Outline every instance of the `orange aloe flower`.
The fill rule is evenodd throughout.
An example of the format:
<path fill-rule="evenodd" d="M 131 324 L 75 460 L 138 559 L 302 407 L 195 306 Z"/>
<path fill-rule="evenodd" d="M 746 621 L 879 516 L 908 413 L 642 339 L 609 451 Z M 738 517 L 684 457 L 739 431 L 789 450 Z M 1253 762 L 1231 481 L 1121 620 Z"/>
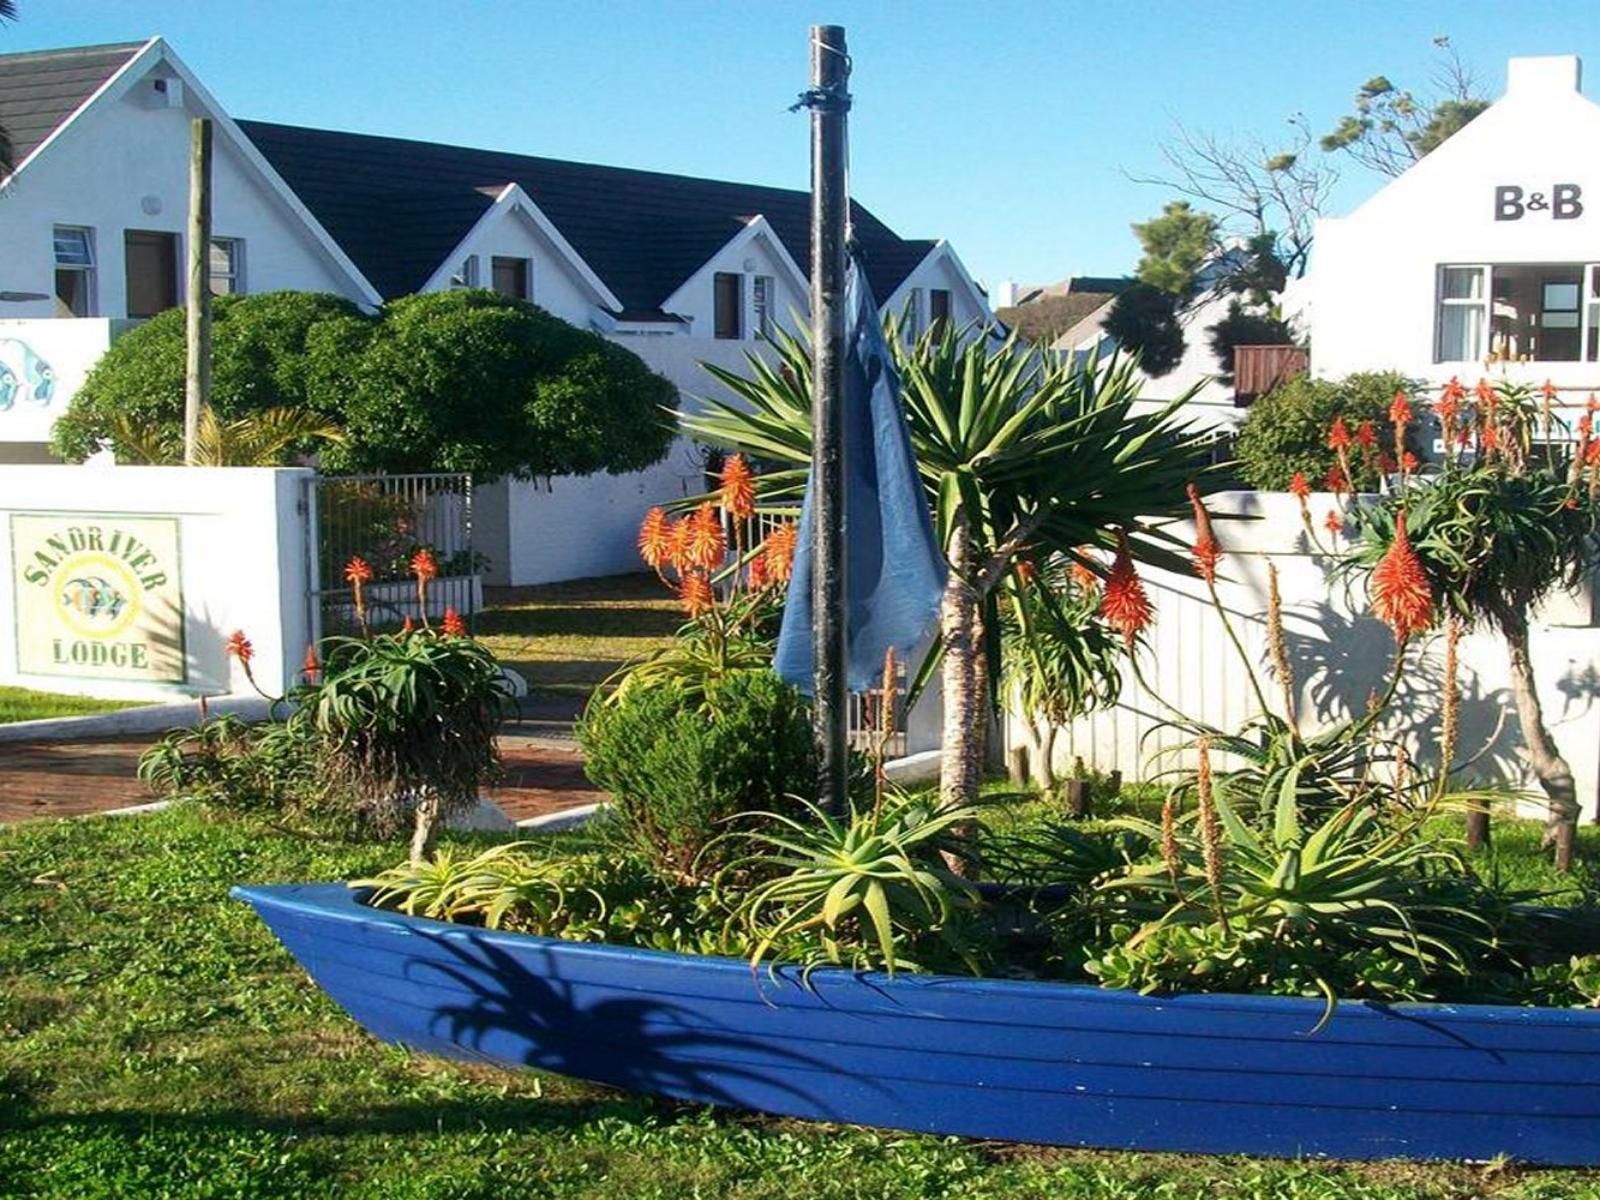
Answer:
<path fill-rule="evenodd" d="M 404 616 L 400 632 L 402 636 L 409 635 L 413 633 L 415 629 L 415 625 L 410 615 Z"/>
<path fill-rule="evenodd" d="M 1196 529 L 1196 538 L 1192 551 L 1196 572 L 1209 586 L 1215 583 L 1217 565 L 1222 555 L 1222 548 L 1213 531 L 1209 516 L 1196 486 L 1191 482 L 1185 488 L 1193 510 Z"/>
<path fill-rule="evenodd" d="M 248 669 L 254 653 L 252 644 L 242 630 L 235 630 L 227 640 L 225 648 L 228 655 L 238 659 L 242 666 Z"/>
<path fill-rule="evenodd" d="M 720 517 L 710 503 L 703 503 L 688 520 L 684 552 L 685 559 L 692 566 L 710 570 L 720 566 L 726 555 L 726 540 Z"/>
<path fill-rule="evenodd" d="M 415 552 L 410 560 L 410 569 L 414 576 L 421 582 L 436 578 L 439 573 L 437 561 L 432 551 L 426 547 L 422 547 Z"/>
<path fill-rule="evenodd" d="M 1330 428 L 1328 438 L 1328 447 L 1338 452 L 1347 450 L 1352 443 L 1352 439 L 1342 416 L 1336 416 Z"/>
<path fill-rule="evenodd" d="M 793 565 L 798 543 L 798 532 L 794 524 L 786 524 L 771 531 L 765 540 L 763 554 L 766 560 L 766 571 L 773 583 L 786 584 L 792 576 Z"/>
<path fill-rule="evenodd" d="M 747 580 L 750 588 L 757 591 L 765 589 L 771 581 L 769 573 L 767 558 L 764 550 L 759 549 L 749 560 Z"/>
<path fill-rule="evenodd" d="M 1312 488 L 1304 473 L 1300 471 L 1295 471 L 1289 484 L 1289 492 L 1303 503 L 1307 500 L 1312 493 Z"/>
<path fill-rule="evenodd" d="M 1342 495 L 1351 489 L 1348 477 L 1340 466 L 1336 465 L 1329 469 L 1325 481 L 1326 489 L 1336 495 Z"/>
<path fill-rule="evenodd" d="M 447 606 L 443 615 L 440 628 L 443 634 L 450 637 L 468 637 L 468 628 L 458 612 L 453 606 Z"/>
<path fill-rule="evenodd" d="M 712 609 L 714 605 L 714 594 L 710 583 L 706 575 L 698 571 L 691 571 L 682 578 L 679 590 L 679 597 L 689 617 L 697 617 Z"/>
<path fill-rule="evenodd" d="M 648 510 L 639 529 L 637 543 L 640 555 L 644 563 L 659 574 L 664 566 L 671 562 L 672 538 L 672 525 L 661 507 L 657 506 Z"/>
<path fill-rule="evenodd" d="M 316 683 L 321 672 L 321 665 L 314 646 L 308 644 L 302 664 L 302 673 L 306 682 L 312 684 Z"/>
<path fill-rule="evenodd" d="M 719 499 L 721 507 L 737 520 L 746 520 L 755 513 L 754 475 L 743 455 L 735 453 L 727 458 L 719 475 L 720 492 Z"/>
<path fill-rule="evenodd" d="M 1407 450 L 1402 453 L 1400 463 L 1400 467 L 1403 474 L 1408 476 L 1415 472 L 1421 463 L 1413 452 Z"/>
<path fill-rule="evenodd" d="M 1126 644 L 1131 647 L 1135 637 L 1153 622 L 1153 610 L 1144 586 L 1135 569 L 1126 531 L 1119 531 L 1117 552 L 1101 600 L 1099 610 L 1102 617 L 1122 635 Z"/>
<path fill-rule="evenodd" d="M 688 543 L 692 525 L 691 518 L 683 518 L 669 522 L 667 529 L 667 540 L 668 544 L 667 561 L 681 575 L 691 566 L 688 551 Z"/>
<path fill-rule="evenodd" d="M 1326 515 L 1324 525 L 1330 535 L 1337 536 L 1343 532 L 1344 522 L 1338 510 L 1330 509 Z"/>
<path fill-rule="evenodd" d="M 374 578 L 373 568 L 360 556 L 354 556 L 347 563 L 344 570 L 344 579 L 355 587 L 370 581 Z"/>
<path fill-rule="evenodd" d="M 1388 413 L 1390 423 L 1398 427 L 1408 426 L 1415 417 L 1407 394 L 1402 390 L 1397 390 L 1393 398 Z"/>
<path fill-rule="evenodd" d="M 1359 424 L 1356 435 L 1356 442 L 1364 449 L 1371 449 L 1377 445 L 1377 436 L 1375 426 L 1372 420 L 1366 419 Z"/>
<path fill-rule="evenodd" d="M 1370 589 L 1374 613 L 1391 626 L 1398 641 L 1403 642 L 1429 625 L 1433 616 L 1433 599 L 1431 587 L 1421 562 L 1408 538 L 1404 511 L 1396 514 L 1394 541 L 1372 573 Z"/>
<path fill-rule="evenodd" d="M 1077 587 L 1087 593 L 1092 593 L 1098 590 L 1100 583 L 1100 576 L 1084 562 L 1075 559 L 1071 566 L 1071 576 Z"/>

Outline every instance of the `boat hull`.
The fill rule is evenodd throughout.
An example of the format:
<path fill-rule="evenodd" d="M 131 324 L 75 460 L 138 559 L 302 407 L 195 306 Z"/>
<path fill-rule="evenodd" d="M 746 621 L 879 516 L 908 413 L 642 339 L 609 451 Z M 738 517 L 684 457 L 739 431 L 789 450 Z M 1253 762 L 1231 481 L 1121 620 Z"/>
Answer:
<path fill-rule="evenodd" d="M 1501 1006 L 1342 1004 L 1321 1031 L 1322 1002 L 1261 996 L 1201 995 L 1159 998 L 1072 984 L 817 971 L 803 987 L 796 972 L 758 973 L 741 961 L 557 940 L 450 924 L 367 908 L 342 884 L 237 888 L 317 983 L 360 1024 L 381 1040 L 457 1059 L 547 1070 L 646 1093 L 812 1119 L 1033 1143 L 1162 1151 L 1357 1158 L 1485 1159 L 1498 1155 L 1545 1164 L 1600 1165 L 1600 1012 Z"/>

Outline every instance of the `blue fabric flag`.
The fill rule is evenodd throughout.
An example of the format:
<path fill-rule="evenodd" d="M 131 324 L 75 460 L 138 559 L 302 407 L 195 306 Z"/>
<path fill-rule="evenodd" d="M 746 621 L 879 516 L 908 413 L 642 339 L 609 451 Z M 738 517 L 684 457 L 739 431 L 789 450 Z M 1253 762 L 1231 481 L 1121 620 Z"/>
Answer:
<path fill-rule="evenodd" d="M 848 331 L 843 376 L 843 470 L 845 486 L 844 540 L 847 650 L 846 675 L 848 690 L 861 692 L 879 685 L 886 651 L 892 647 L 903 658 L 920 643 L 936 618 L 946 577 L 946 562 L 935 535 L 900 402 L 900 381 L 884 338 L 877 307 L 859 263 L 852 259 L 847 276 Z M 812 608 L 813 483 L 807 479 L 795 560 L 775 656 L 778 676 L 810 695 L 813 689 Z"/>

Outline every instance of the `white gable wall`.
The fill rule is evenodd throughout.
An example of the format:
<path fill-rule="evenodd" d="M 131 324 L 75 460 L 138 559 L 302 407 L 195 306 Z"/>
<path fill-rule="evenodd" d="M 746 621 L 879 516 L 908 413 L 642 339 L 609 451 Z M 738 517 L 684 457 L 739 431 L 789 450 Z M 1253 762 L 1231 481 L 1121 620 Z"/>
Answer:
<path fill-rule="evenodd" d="M 1437 384 L 1459 374 L 1469 385 L 1485 370 L 1482 362 L 1435 362 L 1438 268 L 1444 264 L 1600 263 L 1600 108 L 1579 93 L 1576 58 L 1512 59 L 1508 95 L 1346 218 L 1318 221 L 1311 278 L 1315 318 L 1311 346 L 1313 373 L 1334 378 L 1359 370 L 1395 369 Z M 1530 362 L 1495 366 L 1493 370 L 1535 385 L 1550 377 L 1559 387 L 1586 391 L 1600 385 L 1600 363 Z M 1528 208 L 1518 219 L 1496 219 L 1497 188 L 1521 187 L 1524 200 L 1545 206 Z M 1558 220 L 1551 202 L 1556 185 L 1577 186 L 1582 213 Z"/>
<path fill-rule="evenodd" d="M 756 220 L 747 232 L 736 236 L 708 260 L 661 305 L 663 311 L 688 318 L 690 337 L 715 340 L 714 276 L 720 272 L 743 274 L 743 342 L 754 342 L 757 332 L 753 302 L 753 276 L 768 276 L 774 280 L 776 303 L 772 316 L 779 326 L 795 330 L 794 313 L 802 325 L 810 308 L 804 278 L 796 278 L 796 267 L 764 220 Z"/>
<path fill-rule="evenodd" d="M 177 233 L 182 255 L 186 230 L 191 118 L 202 114 L 183 108 L 148 108 L 152 79 L 146 76 L 125 95 L 82 112 L 0 195 L 0 256 L 6 290 L 54 293 L 53 225 L 77 225 L 93 229 L 96 263 L 94 315 L 119 319 L 127 315 L 123 237 L 128 229 Z M 244 239 L 244 291 L 261 292 L 282 289 L 332 292 L 361 299 L 351 280 L 333 264 L 308 231 L 224 137 L 215 138 L 213 164 L 213 236 Z M 7 318 L 55 316 L 53 300 L 6 305 Z M 180 269 L 179 296 L 185 283 Z"/>
<path fill-rule="evenodd" d="M 985 298 L 961 266 L 947 243 L 941 243 L 913 269 L 890 296 L 879 300 L 882 311 L 902 320 L 909 305 L 914 305 L 917 330 L 926 329 L 930 320 L 929 293 L 936 289 L 951 292 L 951 318 L 959 328 L 975 322 L 988 323 L 994 319 Z"/>

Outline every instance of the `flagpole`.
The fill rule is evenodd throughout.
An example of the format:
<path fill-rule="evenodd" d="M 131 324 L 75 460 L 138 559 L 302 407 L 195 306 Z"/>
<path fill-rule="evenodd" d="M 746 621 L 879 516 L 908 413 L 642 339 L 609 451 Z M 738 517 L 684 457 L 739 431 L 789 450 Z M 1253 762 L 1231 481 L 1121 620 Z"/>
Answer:
<path fill-rule="evenodd" d="M 842 389 L 845 354 L 846 229 L 848 214 L 846 163 L 849 64 L 844 28 L 832 24 L 811 27 L 811 88 L 807 98 L 811 114 L 812 186 L 810 281 L 813 359 L 812 582 L 814 700 L 813 727 L 819 750 L 820 802 L 833 813 L 846 811 L 848 767 L 845 606 L 843 435 Z"/>

